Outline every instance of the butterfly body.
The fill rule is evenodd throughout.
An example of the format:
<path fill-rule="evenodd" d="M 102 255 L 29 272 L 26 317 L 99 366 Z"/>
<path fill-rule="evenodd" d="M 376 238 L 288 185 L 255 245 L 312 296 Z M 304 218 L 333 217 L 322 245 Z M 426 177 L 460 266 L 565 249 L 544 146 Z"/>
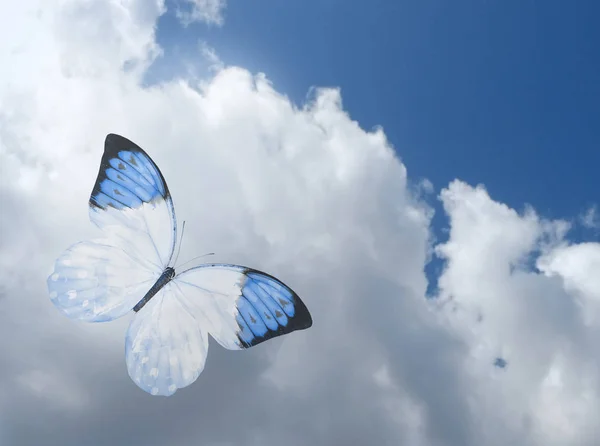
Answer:
<path fill-rule="evenodd" d="M 144 305 L 175 277 L 176 274 L 174 268 L 170 267 L 167 267 L 155 283 L 141 300 L 133 307 L 133 311 L 137 313 L 138 311 L 142 309 Z"/>
<path fill-rule="evenodd" d="M 150 394 L 167 396 L 195 381 L 204 368 L 207 353 L 209 333 L 221 346 L 231 350 L 246 349 L 272 338 L 310 327 L 313 319 L 304 303 L 292 289 L 273 276 L 245 266 L 221 263 L 202 264 L 177 273 L 173 264 L 177 227 L 173 202 L 164 177 L 154 162 L 139 146 L 122 136 L 108 134 L 99 172 L 89 202 L 90 220 L 103 231 L 104 238 L 77 243 L 66 250 L 55 262 L 54 271 L 47 280 L 51 302 L 69 318 L 92 322 L 111 321 L 133 311 L 134 315 L 126 335 L 125 352 L 128 374 L 137 385 Z"/>

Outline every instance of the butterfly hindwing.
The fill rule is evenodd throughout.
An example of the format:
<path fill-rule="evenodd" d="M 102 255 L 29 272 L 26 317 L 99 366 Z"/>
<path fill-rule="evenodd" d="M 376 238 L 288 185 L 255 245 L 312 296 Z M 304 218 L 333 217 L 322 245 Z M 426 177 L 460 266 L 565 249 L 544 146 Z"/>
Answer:
<path fill-rule="evenodd" d="M 185 306 L 184 300 L 179 289 L 171 282 L 161 289 L 135 316 L 129 327 L 126 338 L 126 360 L 128 372 L 132 380 L 143 390 L 151 394 L 168 396 L 174 393 L 177 389 L 185 387 L 195 381 L 204 368 L 208 346 L 208 336 L 202 325 Z"/>
<path fill-rule="evenodd" d="M 112 243 L 110 239 L 81 242 L 70 247 L 56 260 L 54 271 L 48 278 L 47 283 L 51 300 L 57 308 L 70 318 L 93 322 L 110 321 L 126 314 L 144 295 L 157 277 L 150 265 L 137 261 L 117 246 Z"/>
<path fill-rule="evenodd" d="M 205 264 L 177 275 L 173 281 L 180 289 L 186 306 L 198 320 L 204 322 L 210 334 L 224 347 L 230 349 L 242 349 L 251 347 L 272 338 L 310 327 L 312 323 L 311 315 L 299 296 L 290 288 L 277 279 L 265 273 L 242 266 L 226 264 Z"/>

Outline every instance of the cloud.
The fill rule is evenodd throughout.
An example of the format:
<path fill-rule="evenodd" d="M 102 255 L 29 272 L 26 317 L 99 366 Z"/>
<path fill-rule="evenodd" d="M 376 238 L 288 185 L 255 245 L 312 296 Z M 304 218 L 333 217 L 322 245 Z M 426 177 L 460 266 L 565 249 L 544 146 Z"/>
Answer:
<path fill-rule="evenodd" d="M 567 223 L 545 220 L 530 208 L 521 214 L 491 198 L 484 189 L 455 180 L 440 195 L 449 222 L 449 239 L 435 250 L 446 261 L 435 300 L 426 300 L 427 280 L 423 271 L 431 246 L 431 209 L 414 193 L 406 170 L 380 128 L 367 132 L 344 111 L 339 89 L 317 89 L 313 99 L 298 109 L 264 77 L 238 67 L 217 68 L 210 79 L 187 78 L 143 88 L 141 80 L 160 50 L 154 39 L 154 25 L 165 9 L 163 2 L 95 2 L 12 3 L 10 14 L 0 16 L 0 65 L 11 68 L 0 72 L 0 295 L 0 356 L 0 427 L 7 444 L 105 445 L 262 444 L 275 441 L 289 445 L 373 444 L 450 445 L 593 445 L 598 435 L 599 392 L 596 378 L 599 286 L 597 280 L 600 244 L 569 244 Z M 87 202 L 98 168 L 104 137 L 109 132 L 121 133 L 144 147 L 161 167 L 173 195 L 178 219 L 187 221 L 181 260 L 215 250 L 218 260 L 250 265 L 280 277 L 301 295 L 313 314 L 314 327 L 241 352 L 228 352 L 211 342 L 206 368 L 196 383 L 165 400 L 142 393 L 126 374 L 123 344 L 129 318 L 106 324 L 75 323 L 63 317 L 50 303 L 44 283 L 56 256 L 72 243 L 96 235 L 87 217 Z M 507 362 L 504 369 L 493 366 L 498 357 Z M 433 189 L 429 182 L 422 182 L 425 193 Z"/>
<path fill-rule="evenodd" d="M 187 26 L 195 22 L 203 22 L 207 24 L 213 24 L 219 26 L 223 24 L 224 20 L 223 15 L 223 11 L 226 7 L 226 0 L 176 0 L 176 15 L 184 26 Z"/>
<path fill-rule="evenodd" d="M 598 320 L 590 320 L 589 315 L 600 295 L 596 274 L 600 244 L 571 245 L 564 239 L 568 226 L 566 222 L 542 220 L 531 208 L 520 214 L 506 206 L 492 201 L 483 187 L 473 188 L 456 180 L 440 195 L 450 219 L 450 240 L 436 248 L 448 264 L 439 280 L 440 304 L 450 316 L 449 321 L 460 333 L 469 350 L 465 365 L 472 377 L 472 408 L 483 415 L 484 433 L 479 439 L 479 444 L 494 444 L 501 440 L 513 444 L 592 444 L 597 435 L 598 384 L 595 372 L 599 358 L 593 342 L 597 336 Z M 498 356 L 506 361 L 506 368 L 490 376 L 489 367 Z"/>
<path fill-rule="evenodd" d="M 214 48 L 204 41 L 200 41 L 199 46 L 200 52 L 208 64 L 208 69 L 217 72 L 222 70 L 226 67 L 223 62 L 219 57 L 216 52 Z"/>
<path fill-rule="evenodd" d="M 598 215 L 598 211 L 596 206 L 590 206 L 584 214 L 580 216 L 580 220 L 582 225 L 586 228 L 591 229 L 600 229 L 600 216 Z"/>

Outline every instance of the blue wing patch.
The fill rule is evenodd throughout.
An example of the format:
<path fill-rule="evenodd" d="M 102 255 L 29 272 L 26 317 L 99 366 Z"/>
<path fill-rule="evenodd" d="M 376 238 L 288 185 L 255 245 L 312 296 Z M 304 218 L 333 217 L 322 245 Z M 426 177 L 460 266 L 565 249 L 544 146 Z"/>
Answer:
<path fill-rule="evenodd" d="M 148 203 L 158 198 L 170 199 L 169 192 L 161 172 L 151 159 L 141 148 L 131 141 L 119 135 L 109 134 L 105 141 L 105 150 L 101 162 L 99 173 L 90 198 L 90 206 L 105 209 L 110 206 L 120 210 L 126 208 L 138 208 L 144 203 Z"/>
<path fill-rule="evenodd" d="M 309 328 L 312 324 L 312 318 L 306 306 L 294 291 L 275 278 L 265 273 L 249 269 L 245 272 L 246 280 L 241 290 L 243 292 L 236 301 L 237 311 L 236 320 L 239 326 L 238 337 L 242 347 L 248 348 L 272 338 L 298 330 Z"/>

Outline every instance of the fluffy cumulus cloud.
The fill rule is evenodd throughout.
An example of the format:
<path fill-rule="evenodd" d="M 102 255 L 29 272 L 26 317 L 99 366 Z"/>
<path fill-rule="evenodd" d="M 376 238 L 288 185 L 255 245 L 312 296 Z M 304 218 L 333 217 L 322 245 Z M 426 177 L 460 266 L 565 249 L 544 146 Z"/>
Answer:
<path fill-rule="evenodd" d="M 272 442 L 288 445 L 375 444 L 386 445 L 594 445 L 599 437 L 600 391 L 598 379 L 600 320 L 600 244 L 569 244 L 567 223 L 543 219 L 530 208 L 520 213 L 492 200 L 485 190 L 456 180 L 440 193 L 450 228 L 448 240 L 434 249 L 446 262 L 435 299 L 426 299 L 427 280 L 423 271 L 432 251 L 430 223 L 432 212 L 410 184 L 406 169 L 380 129 L 365 131 L 344 111 L 338 89 L 320 89 L 300 109 L 272 87 L 266 77 L 239 68 L 218 66 L 209 79 L 177 79 L 145 88 L 141 80 L 160 50 L 154 39 L 155 23 L 166 7 L 161 1 L 47 1 L 7 3 L 0 18 L 0 334 L 0 442 L 7 445 L 257 445 Z M 51 306 L 44 283 L 56 256 L 73 242 L 97 235 L 88 220 L 86 204 L 97 172 L 104 136 L 110 132 L 121 133 L 144 147 L 161 167 L 173 195 L 179 219 L 188 221 L 181 259 L 216 250 L 216 260 L 251 265 L 280 277 L 300 294 L 313 314 L 314 327 L 241 352 L 228 352 L 211 342 L 206 369 L 196 383 L 168 398 L 153 397 L 139 390 L 126 374 L 123 344 L 129 317 L 106 324 L 81 324 L 66 319 Z M 200 8 L 222 2 L 192 2 Z"/>

